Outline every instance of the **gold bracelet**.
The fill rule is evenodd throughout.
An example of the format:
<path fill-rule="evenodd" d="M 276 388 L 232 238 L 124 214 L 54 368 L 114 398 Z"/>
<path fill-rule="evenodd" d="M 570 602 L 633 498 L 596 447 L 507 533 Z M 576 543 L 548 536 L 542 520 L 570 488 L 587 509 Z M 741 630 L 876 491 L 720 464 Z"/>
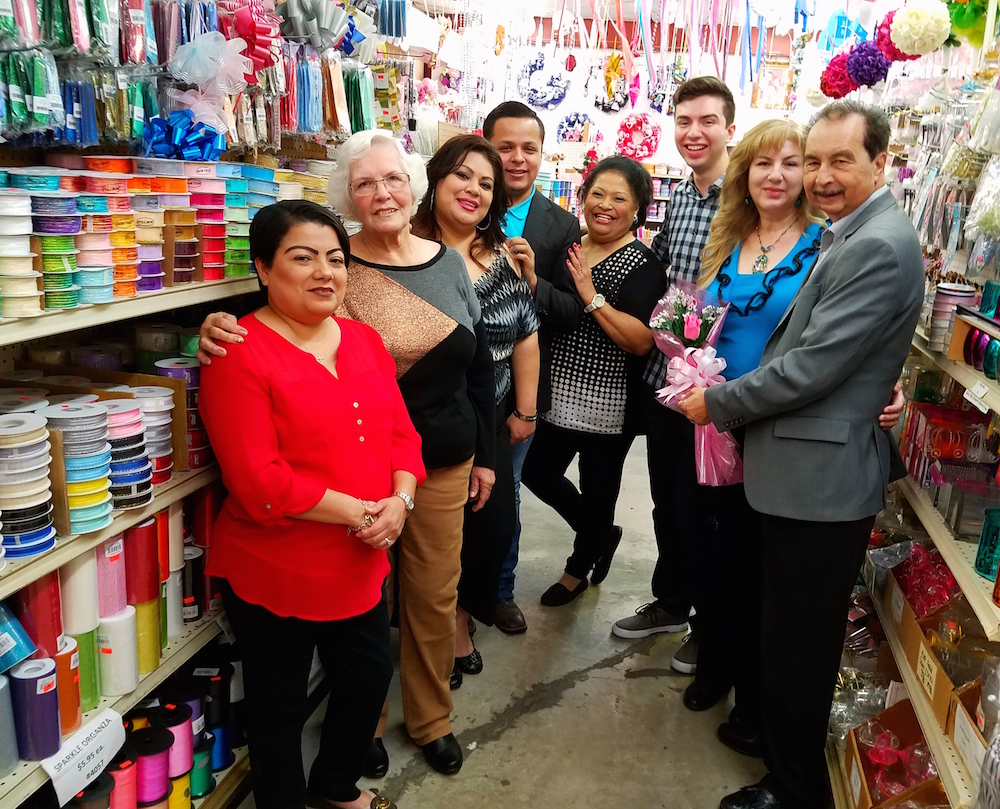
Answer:
<path fill-rule="evenodd" d="M 371 527 L 375 521 L 375 517 L 367 511 L 377 505 L 373 502 L 358 499 L 366 508 L 366 513 L 360 524 L 356 527 L 352 528 L 348 526 L 347 530 L 348 534 L 353 534 Z"/>

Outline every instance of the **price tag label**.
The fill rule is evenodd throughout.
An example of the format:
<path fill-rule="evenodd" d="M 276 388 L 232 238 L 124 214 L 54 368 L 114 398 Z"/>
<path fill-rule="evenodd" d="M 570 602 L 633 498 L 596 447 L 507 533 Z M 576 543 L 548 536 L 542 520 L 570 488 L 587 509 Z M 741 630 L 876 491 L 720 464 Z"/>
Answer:
<path fill-rule="evenodd" d="M 42 768 L 51 778 L 60 806 L 64 806 L 99 775 L 108 765 L 125 741 L 125 733 L 121 715 L 110 709 L 105 709 L 89 722 L 65 740 L 58 753 L 40 763 Z"/>
<path fill-rule="evenodd" d="M 54 674 L 49 676 L 40 678 L 36 683 L 36 695 L 44 695 L 54 690 L 56 686 L 56 678 Z"/>
<path fill-rule="evenodd" d="M 192 732 L 196 735 L 201 733 L 205 730 L 206 720 L 204 715 L 203 715 L 192 721 Z"/>
<path fill-rule="evenodd" d="M 850 782 L 854 803 L 855 807 L 860 803 L 861 781 L 859 773 L 859 764 L 855 761 L 852 766 Z"/>
<path fill-rule="evenodd" d="M 981 386 L 984 388 L 984 394 L 988 389 L 982 383 L 978 383 L 975 389 L 966 389 L 963 396 L 968 401 L 981 412 L 985 414 L 989 411 L 989 407 L 979 394 L 974 391 Z"/>
<path fill-rule="evenodd" d="M 905 602 L 904 597 L 898 585 L 894 585 L 893 592 L 891 598 L 891 610 L 895 625 L 899 626 L 901 622 Z"/>
<path fill-rule="evenodd" d="M 211 667 L 198 667 L 193 670 L 192 676 L 197 677 L 217 677 L 220 673 L 220 669 Z"/>
<path fill-rule="evenodd" d="M 199 609 L 197 605 L 191 606 L 184 606 L 182 609 L 182 617 L 186 620 L 192 620 L 197 618 L 198 616 Z"/>
<path fill-rule="evenodd" d="M 71 656 L 70 668 L 75 669 L 79 668 L 79 664 L 80 660 L 79 656 L 79 652 L 74 652 Z"/>
<path fill-rule="evenodd" d="M 956 712 L 954 741 L 957 749 L 973 779 L 975 788 L 978 792 L 981 771 L 985 756 L 986 749 L 980 741 L 974 729 L 967 713 L 964 709 L 960 709 Z"/>
<path fill-rule="evenodd" d="M 986 383 L 982 381 L 979 381 L 973 386 L 972 391 L 975 395 L 981 398 L 984 397 L 988 393 L 989 389 Z"/>
<path fill-rule="evenodd" d="M 123 551 L 123 539 L 119 539 L 110 543 L 105 546 L 105 552 L 106 558 L 113 562 L 116 561 Z"/>
<path fill-rule="evenodd" d="M 936 668 L 933 657 L 925 645 L 921 645 L 918 655 L 916 670 L 917 677 L 929 697 L 933 702 L 936 685 Z"/>
<path fill-rule="evenodd" d="M 228 643 L 230 644 L 234 644 L 236 640 L 232 629 L 227 617 L 223 611 L 215 618 Z"/>
<path fill-rule="evenodd" d="M 9 633 L 3 632 L 0 635 L 0 657 L 16 647 L 17 643 Z"/>

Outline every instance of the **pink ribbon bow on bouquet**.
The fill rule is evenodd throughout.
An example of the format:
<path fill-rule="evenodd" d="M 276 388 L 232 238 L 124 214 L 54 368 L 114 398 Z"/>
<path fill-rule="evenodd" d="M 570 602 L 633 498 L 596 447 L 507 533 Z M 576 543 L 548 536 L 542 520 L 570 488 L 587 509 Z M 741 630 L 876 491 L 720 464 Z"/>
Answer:
<path fill-rule="evenodd" d="M 674 410 L 679 410 L 679 402 L 687 392 L 696 388 L 708 388 L 726 381 L 722 374 L 726 367 L 726 361 L 717 355 L 716 349 L 710 345 L 687 348 L 682 356 L 672 357 L 668 365 L 666 386 L 657 391 L 658 401 Z M 699 485 L 716 486 L 732 485 L 743 481 L 743 467 L 738 444 L 730 433 L 719 433 L 714 424 L 694 426 L 695 436 L 695 457 L 697 476 Z"/>

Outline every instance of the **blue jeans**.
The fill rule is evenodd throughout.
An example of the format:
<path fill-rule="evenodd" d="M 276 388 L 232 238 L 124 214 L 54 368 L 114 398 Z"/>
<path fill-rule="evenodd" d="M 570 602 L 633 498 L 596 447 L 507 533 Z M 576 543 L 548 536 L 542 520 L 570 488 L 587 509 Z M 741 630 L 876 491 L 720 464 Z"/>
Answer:
<path fill-rule="evenodd" d="M 514 594 L 515 569 L 518 561 L 519 547 L 519 540 L 521 532 L 521 526 L 519 517 L 521 477 L 524 462 L 534 437 L 534 432 L 526 441 L 515 444 L 511 448 L 517 517 L 513 538 L 510 550 L 502 568 L 498 599 L 512 599 Z"/>

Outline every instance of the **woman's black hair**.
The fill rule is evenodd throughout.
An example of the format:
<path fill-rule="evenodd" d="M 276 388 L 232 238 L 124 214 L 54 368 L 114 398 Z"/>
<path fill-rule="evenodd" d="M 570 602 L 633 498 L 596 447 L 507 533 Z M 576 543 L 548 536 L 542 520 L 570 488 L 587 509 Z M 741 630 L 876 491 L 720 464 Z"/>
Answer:
<path fill-rule="evenodd" d="M 496 149 L 483 137 L 476 135 L 463 135 L 453 138 L 440 147 L 426 165 L 429 193 L 424 197 L 412 222 L 412 231 L 415 235 L 432 240 L 441 240 L 441 231 L 433 208 L 434 192 L 438 183 L 461 166 L 468 153 L 480 154 L 488 161 L 494 171 L 493 199 L 487 214 L 488 226 L 483 230 L 477 229 L 477 238 L 473 245 L 473 259 L 485 269 L 491 261 L 483 263 L 479 257 L 491 256 L 505 244 L 506 239 L 501 225 L 509 207 L 509 196 L 504 179 L 502 163 Z"/>
<path fill-rule="evenodd" d="M 653 187 L 650 175 L 641 164 L 630 158 L 619 155 L 615 155 L 599 161 L 582 185 L 579 192 L 579 198 L 581 206 L 598 178 L 606 172 L 615 172 L 619 174 L 625 179 L 638 206 L 636 226 L 632 230 L 645 224 L 648 209 L 653 200 Z"/>
<path fill-rule="evenodd" d="M 313 202 L 305 200 L 287 200 L 274 203 L 261 209 L 252 220 L 249 233 L 251 261 L 255 268 L 258 257 L 266 267 L 270 267 L 280 244 L 291 228 L 298 224 L 310 222 L 330 227 L 336 232 L 345 260 L 345 266 L 350 264 L 351 257 L 348 233 L 340 218 L 332 211 Z"/>

